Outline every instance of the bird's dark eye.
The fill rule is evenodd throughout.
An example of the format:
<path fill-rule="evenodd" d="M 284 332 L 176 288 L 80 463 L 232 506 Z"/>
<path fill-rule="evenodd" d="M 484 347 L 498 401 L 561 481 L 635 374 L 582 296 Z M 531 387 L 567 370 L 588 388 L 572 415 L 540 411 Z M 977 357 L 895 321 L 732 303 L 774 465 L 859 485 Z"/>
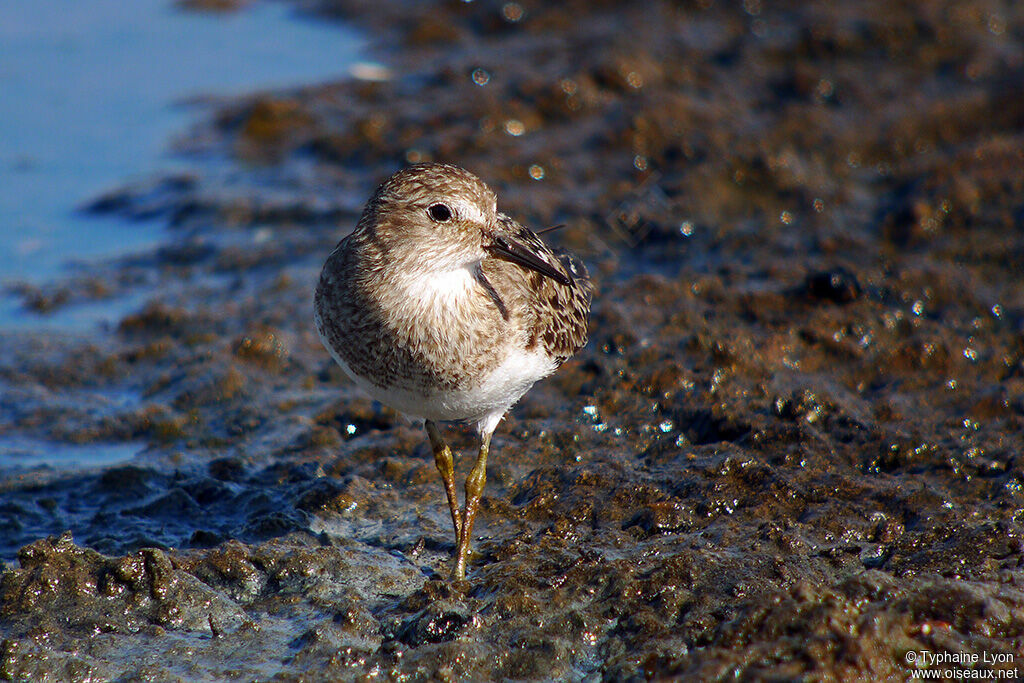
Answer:
<path fill-rule="evenodd" d="M 452 212 L 449 206 L 442 203 L 438 203 L 428 207 L 428 214 L 435 222 L 448 222 L 452 217 Z"/>

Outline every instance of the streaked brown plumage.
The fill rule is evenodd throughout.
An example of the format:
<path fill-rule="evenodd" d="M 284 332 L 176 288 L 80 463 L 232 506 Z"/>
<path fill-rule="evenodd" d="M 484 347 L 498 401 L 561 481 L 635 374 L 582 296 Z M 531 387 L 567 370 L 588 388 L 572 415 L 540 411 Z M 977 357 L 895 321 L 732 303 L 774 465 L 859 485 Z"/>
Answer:
<path fill-rule="evenodd" d="M 454 575 L 463 578 L 475 514 L 483 488 L 490 437 L 503 414 L 539 379 L 548 375 L 585 344 L 592 287 L 584 266 L 567 254 L 556 254 L 534 234 L 497 210 L 495 194 L 472 173 L 446 164 L 421 164 L 397 172 L 376 190 L 353 232 L 339 243 L 325 263 L 315 297 L 315 324 L 326 348 L 354 381 L 376 399 L 414 417 L 423 418 L 446 489 L 458 544 Z M 455 493 L 452 455 L 436 427 L 437 420 L 474 423 L 482 441 L 477 461 L 466 483 L 466 504 L 460 516 Z"/>

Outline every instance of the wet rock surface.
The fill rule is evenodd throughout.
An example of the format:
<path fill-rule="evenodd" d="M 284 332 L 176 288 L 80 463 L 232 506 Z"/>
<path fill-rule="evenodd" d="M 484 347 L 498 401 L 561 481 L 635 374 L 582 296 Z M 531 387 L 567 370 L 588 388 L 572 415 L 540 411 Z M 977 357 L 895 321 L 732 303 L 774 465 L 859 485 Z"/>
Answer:
<path fill-rule="evenodd" d="M 168 221 L 174 243 L 24 293 L 26 306 L 42 311 L 130 294 L 144 301 L 113 330 L 61 338 L 4 331 L 0 367 L 2 433 L 73 443 L 137 442 L 146 450 L 131 463 L 94 471 L 11 470 L 0 481 L 0 676 L 14 679 L 493 678 L 904 678 L 910 651 L 990 655 L 976 667 L 1016 668 L 1024 655 L 1024 473 L 1024 202 L 1024 7 L 989 2 L 568 4 L 553 8 L 514 3 L 372 6 L 342 1 L 319 5 L 324 16 L 356 20 L 378 36 L 390 76 L 227 101 L 187 138 L 182 152 L 197 155 L 195 174 L 135 185 L 96 200 L 92 210 Z M 321 264 L 379 180 L 405 162 L 453 160 L 493 185 L 505 211 L 536 227 L 566 223 L 552 238 L 585 257 L 598 284 L 588 348 L 522 399 L 495 434 L 469 581 L 447 583 L 452 536 L 440 484 L 423 431 L 361 396 L 321 348 L 311 323 L 312 289 Z M 470 435 L 452 427 L 453 446 L 471 447 Z"/>

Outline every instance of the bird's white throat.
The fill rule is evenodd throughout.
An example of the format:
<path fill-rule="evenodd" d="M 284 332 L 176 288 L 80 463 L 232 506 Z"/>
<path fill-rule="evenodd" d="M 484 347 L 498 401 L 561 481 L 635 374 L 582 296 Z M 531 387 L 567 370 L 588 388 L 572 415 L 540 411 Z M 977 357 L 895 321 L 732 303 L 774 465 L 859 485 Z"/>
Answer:
<path fill-rule="evenodd" d="M 448 270 L 432 270 L 420 269 L 405 272 L 398 276 L 395 283 L 402 291 L 405 297 L 405 303 L 424 309 L 454 307 L 458 305 L 459 300 L 469 296 L 473 288 L 478 285 L 475 280 L 473 272 L 476 264 L 467 264 Z"/>

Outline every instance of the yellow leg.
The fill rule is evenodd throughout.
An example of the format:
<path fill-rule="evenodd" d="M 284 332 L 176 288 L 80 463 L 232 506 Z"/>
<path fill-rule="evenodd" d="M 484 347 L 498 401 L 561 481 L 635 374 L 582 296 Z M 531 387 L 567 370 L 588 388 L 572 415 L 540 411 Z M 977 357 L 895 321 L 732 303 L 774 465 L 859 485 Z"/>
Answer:
<path fill-rule="evenodd" d="M 456 487 L 454 477 L 454 466 L 452 453 L 434 422 L 427 420 L 424 424 L 429 437 L 435 458 L 435 464 L 442 477 L 451 515 L 456 541 L 457 549 L 461 542 L 461 523 L 458 506 Z"/>
<path fill-rule="evenodd" d="M 456 562 L 453 572 L 453 579 L 464 579 L 466 566 L 471 545 L 473 525 L 486 480 L 486 465 L 491 434 L 482 434 L 478 458 L 467 478 L 465 486 L 466 494 L 466 500 L 463 512 L 461 528 L 462 532 L 458 546 Z"/>

